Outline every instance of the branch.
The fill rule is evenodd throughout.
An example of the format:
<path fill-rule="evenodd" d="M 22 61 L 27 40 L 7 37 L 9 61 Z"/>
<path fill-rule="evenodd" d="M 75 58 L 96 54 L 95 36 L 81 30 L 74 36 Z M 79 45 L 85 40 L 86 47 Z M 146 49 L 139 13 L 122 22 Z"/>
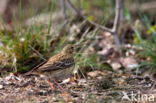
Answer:
<path fill-rule="evenodd" d="M 119 49 L 121 43 L 120 42 L 117 32 L 117 29 L 119 25 L 120 19 L 120 15 L 122 7 L 121 8 L 122 4 L 121 6 L 122 2 L 122 0 L 116 0 L 115 14 L 114 25 L 113 23 L 113 28 L 111 28 L 111 29 L 96 23 L 92 21 L 87 20 L 87 18 L 82 14 L 80 10 L 79 10 L 72 4 L 70 0 L 66 0 L 67 3 L 76 14 L 84 20 L 88 22 L 90 24 L 100 29 L 105 32 L 106 30 L 106 32 L 110 32 L 114 37 L 116 43 Z"/>
<path fill-rule="evenodd" d="M 87 20 L 87 18 L 80 12 L 82 11 L 80 11 L 72 4 L 70 0 L 66 0 L 69 5 L 76 14 L 84 20 L 88 22 L 90 24 L 102 30 L 102 31 L 106 31 L 112 33 L 112 30 L 108 28 L 98 24 L 92 21 Z"/>
<path fill-rule="evenodd" d="M 122 0 L 116 0 L 115 14 L 115 17 L 113 26 L 112 31 L 115 32 L 117 31 L 117 27 L 119 26 L 120 18 L 121 8 Z"/>
<path fill-rule="evenodd" d="M 66 0 L 66 1 L 69 6 L 70 8 L 71 6 L 71 8 L 75 13 L 76 14 L 81 17 L 84 18 L 83 14 L 80 12 L 82 11 L 80 11 L 74 6 L 70 0 Z"/>
<path fill-rule="evenodd" d="M 112 30 L 112 34 L 114 35 L 114 39 L 116 44 L 119 49 L 121 45 L 120 40 L 119 38 L 117 29 L 119 25 L 120 19 L 121 14 L 120 16 L 121 12 L 122 4 L 122 0 L 116 0 L 115 14 L 114 22 L 113 27 L 111 30 Z M 121 52 L 121 51 L 120 50 L 120 52 Z"/>
<path fill-rule="evenodd" d="M 85 19 L 87 22 L 96 27 L 103 31 L 104 31 L 108 32 L 113 33 L 112 29 L 110 29 L 106 27 L 96 23 L 92 21 L 90 21 L 86 19 Z"/>

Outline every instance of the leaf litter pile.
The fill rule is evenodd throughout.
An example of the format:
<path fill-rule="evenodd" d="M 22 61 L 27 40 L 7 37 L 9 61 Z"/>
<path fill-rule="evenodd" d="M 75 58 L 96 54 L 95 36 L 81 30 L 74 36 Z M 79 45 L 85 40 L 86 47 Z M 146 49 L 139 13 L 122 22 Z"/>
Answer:
<path fill-rule="evenodd" d="M 154 93 L 153 89 L 156 83 L 149 78 L 135 77 L 132 78 L 132 75 L 126 74 L 119 75 L 119 74 L 111 72 L 105 71 L 91 71 L 93 72 L 88 72 L 86 78 L 78 78 L 76 79 L 72 77 L 64 80 L 63 81 L 59 83 L 59 87 L 58 85 L 54 83 L 55 84 L 55 88 L 53 91 L 50 86 L 44 79 L 37 77 L 23 77 L 12 74 L 4 78 L 0 78 L 0 102 L 3 103 L 56 103 L 65 102 L 74 103 L 72 102 L 79 103 L 112 103 L 113 101 L 117 102 L 121 102 L 121 100 L 123 96 L 123 92 L 128 93 L 135 92 L 139 94 L 140 93 L 146 94 L 151 93 L 149 94 Z"/>

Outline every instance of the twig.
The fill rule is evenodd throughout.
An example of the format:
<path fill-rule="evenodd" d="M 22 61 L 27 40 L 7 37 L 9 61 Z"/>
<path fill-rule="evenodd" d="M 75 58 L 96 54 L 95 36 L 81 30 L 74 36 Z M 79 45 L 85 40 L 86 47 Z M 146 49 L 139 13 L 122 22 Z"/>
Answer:
<path fill-rule="evenodd" d="M 110 29 L 106 27 L 96 23 L 92 21 L 87 20 L 87 22 L 88 22 L 92 25 L 100 29 L 100 30 L 108 32 L 113 33 L 112 29 Z"/>
<path fill-rule="evenodd" d="M 66 0 L 66 1 L 69 6 L 69 8 L 70 6 L 73 11 L 74 13 L 75 11 L 75 15 L 76 14 L 84 19 L 84 17 L 81 12 L 81 11 L 76 8 L 71 2 L 70 0 Z"/>
<path fill-rule="evenodd" d="M 122 0 L 116 0 L 116 5 L 115 9 L 116 7 L 115 12 L 115 17 L 113 26 L 112 30 L 113 32 L 117 32 L 117 28 L 119 25 L 120 19 L 121 5 Z"/>
<path fill-rule="evenodd" d="M 119 31 L 117 29 L 119 25 L 119 22 L 120 22 L 120 14 L 121 14 L 121 4 L 122 4 L 122 0 L 116 0 L 116 7 L 115 7 L 115 18 L 114 18 L 114 24 L 113 24 L 113 28 L 111 30 L 114 37 L 115 42 L 118 48 L 120 48 L 121 47 L 120 39 L 119 39 L 118 33 L 117 33 Z M 119 49 L 120 50 L 120 49 Z M 121 51 L 120 52 L 121 52 Z"/>
<path fill-rule="evenodd" d="M 75 13 L 80 17 L 86 21 L 90 24 L 102 30 L 102 31 L 106 31 L 112 33 L 112 30 L 108 28 L 98 24 L 92 21 L 88 20 L 87 19 L 81 12 L 82 11 L 80 11 L 72 4 L 70 0 L 66 0 L 67 2 Z"/>
<path fill-rule="evenodd" d="M 28 72 L 24 75 L 26 75 L 32 72 L 47 62 L 45 61 L 39 64 L 33 68 Z"/>
<path fill-rule="evenodd" d="M 40 59 L 41 57 L 44 61 L 48 61 L 42 56 L 44 55 L 41 54 L 30 45 L 29 46 L 30 48 L 40 56 Z"/>
<path fill-rule="evenodd" d="M 44 55 L 41 54 L 30 45 L 29 46 L 30 48 L 40 56 L 40 58 L 41 58 L 45 61 L 43 62 L 31 69 L 32 70 L 28 72 L 24 75 L 26 75 L 30 73 L 36 69 L 37 68 L 44 64 L 44 63 L 48 61 L 42 56 Z"/>
<path fill-rule="evenodd" d="M 116 0 L 116 5 L 115 9 L 116 7 L 115 11 L 116 9 L 115 13 L 115 17 L 113 27 L 112 29 L 106 27 L 102 25 L 96 23 L 92 21 L 88 20 L 87 19 L 81 12 L 81 11 L 76 8 L 71 2 L 70 0 L 66 0 L 68 5 L 69 5 L 76 14 L 84 20 L 88 22 L 90 24 L 98 28 L 103 31 L 110 32 L 114 37 L 116 43 L 118 47 L 121 45 L 117 32 L 117 29 L 119 25 L 120 16 L 121 8 L 122 0 Z"/>

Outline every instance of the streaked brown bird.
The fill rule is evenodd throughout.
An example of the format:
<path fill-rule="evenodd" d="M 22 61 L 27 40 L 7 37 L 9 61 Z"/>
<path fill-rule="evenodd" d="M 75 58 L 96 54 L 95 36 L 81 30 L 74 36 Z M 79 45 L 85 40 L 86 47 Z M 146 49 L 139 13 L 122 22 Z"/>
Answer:
<path fill-rule="evenodd" d="M 63 48 L 61 52 L 55 55 L 50 58 L 49 59 L 47 62 L 38 68 L 34 70 L 33 71 L 28 73 L 27 75 L 32 74 L 40 74 L 45 76 L 49 78 L 49 79 L 51 78 L 57 80 L 63 79 L 63 78 L 67 77 L 72 74 L 73 67 L 75 63 L 74 62 L 73 53 L 74 55 L 74 46 L 71 44 L 66 45 L 64 48 Z"/>

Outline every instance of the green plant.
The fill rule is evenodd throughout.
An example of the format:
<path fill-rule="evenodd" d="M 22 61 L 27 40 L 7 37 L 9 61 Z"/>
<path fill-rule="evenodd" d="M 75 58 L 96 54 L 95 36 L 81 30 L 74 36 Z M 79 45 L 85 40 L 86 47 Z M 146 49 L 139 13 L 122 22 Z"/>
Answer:
<path fill-rule="evenodd" d="M 154 27 L 152 25 L 147 32 L 150 37 L 148 39 L 144 40 L 142 40 L 141 45 L 141 46 L 143 49 L 144 50 L 140 53 L 143 58 L 145 58 L 145 61 L 141 63 L 143 64 L 140 65 L 144 66 L 148 66 L 147 67 L 151 68 L 152 71 L 155 70 L 156 66 L 156 29 L 152 28 Z"/>
<path fill-rule="evenodd" d="M 141 46 L 143 49 L 144 50 L 140 53 L 142 57 L 146 58 L 146 59 L 143 63 L 142 61 L 142 65 L 147 66 L 153 69 L 155 69 L 156 65 L 156 38 L 155 37 L 151 38 L 154 40 L 150 40 L 144 41 L 145 42 L 141 44 Z"/>
<path fill-rule="evenodd" d="M 2 65 L 10 65 L 10 67 L 15 69 L 15 71 L 21 70 L 19 69 L 22 68 L 30 68 L 36 64 L 34 63 L 33 65 L 30 61 L 36 60 L 38 59 L 39 61 L 43 59 L 43 55 L 49 51 L 49 41 L 47 36 L 42 32 L 41 31 L 45 28 L 38 27 L 34 27 L 30 29 L 24 29 L 21 31 L 17 31 L 12 34 L 14 35 L 6 35 L 2 33 L 0 35 L 1 38 L 0 41 L 2 44 L 2 46 L 0 46 L 1 55 L 5 56 L 5 64 L 4 61 Z"/>

